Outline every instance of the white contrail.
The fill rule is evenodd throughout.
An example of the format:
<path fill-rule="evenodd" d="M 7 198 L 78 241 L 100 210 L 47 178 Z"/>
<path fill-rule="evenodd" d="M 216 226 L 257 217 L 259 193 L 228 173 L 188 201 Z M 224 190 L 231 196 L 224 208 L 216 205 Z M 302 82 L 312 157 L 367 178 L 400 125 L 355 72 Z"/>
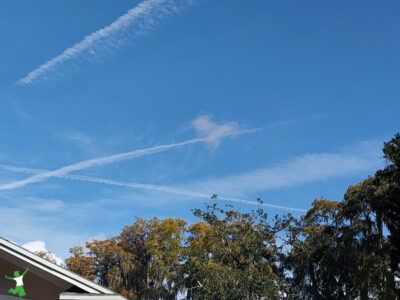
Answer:
<path fill-rule="evenodd" d="M 51 177 L 55 177 L 68 174 L 74 171 L 85 169 L 94 166 L 98 166 L 108 164 L 119 161 L 138 157 L 148 155 L 191 144 L 203 142 L 208 143 L 211 137 L 207 136 L 208 137 L 197 138 L 177 143 L 167 144 L 136 150 L 93 159 L 86 160 L 66 166 L 60 168 L 55 170 L 38 173 L 32 176 L 22 180 L 0 185 L 0 190 L 6 190 L 18 188 L 32 183 L 39 182 Z M 219 134 L 218 138 L 221 139 L 230 136 L 236 136 L 244 134 L 254 133 L 261 130 L 257 128 L 255 129 L 249 129 L 229 131 L 230 132 Z M 213 141 L 216 139 L 212 135 Z"/>
<path fill-rule="evenodd" d="M 49 73 L 56 70 L 61 64 L 74 58 L 83 53 L 90 56 L 97 56 L 106 50 L 111 49 L 119 48 L 122 43 L 124 38 L 128 35 L 140 35 L 146 32 L 161 20 L 178 11 L 183 4 L 190 3 L 190 0 L 146 0 L 141 2 L 133 8 L 129 10 L 109 25 L 86 36 L 79 42 L 63 51 L 62 53 L 44 63 L 29 73 L 24 77 L 19 79 L 17 83 L 23 85 L 30 84 Z M 131 25 L 136 25 L 128 33 L 127 30 Z"/>
<path fill-rule="evenodd" d="M 125 187 L 135 188 L 168 193 L 191 197 L 209 199 L 211 194 L 201 193 L 180 189 L 173 187 L 139 183 L 124 182 L 101 178 L 78 175 L 64 175 L 61 174 L 53 176 L 55 177 L 74 180 L 99 183 Z M 0 165 L 0 168 L 5 170 L 22 173 L 35 174 L 42 174 L 51 171 L 40 169 L 35 169 L 11 166 L 9 165 Z M 262 206 L 288 211 L 301 212 L 301 213 L 306 212 L 306 210 L 292 207 L 283 206 L 267 203 L 261 203 Z M 245 204 L 256 205 L 260 205 L 258 202 L 241 199 L 237 198 L 218 196 L 217 199 L 227 201 Z"/>

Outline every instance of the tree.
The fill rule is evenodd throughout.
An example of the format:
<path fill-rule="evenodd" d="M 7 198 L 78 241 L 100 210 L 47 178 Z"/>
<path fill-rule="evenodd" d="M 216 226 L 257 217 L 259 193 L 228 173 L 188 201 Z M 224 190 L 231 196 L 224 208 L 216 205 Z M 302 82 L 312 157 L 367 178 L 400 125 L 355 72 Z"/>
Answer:
<path fill-rule="evenodd" d="M 390 252 L 390 265 L 397 277 L 400 277 L 400 135 L 398 132 L 389 142 L 385 142 L 383 149 L 384 157 L 387 161 L 387 166 L 382 170 L 378 170 L 375 176 L 376 180 L 376 184 L 380 186 L 381 190 L 381 196 L 377 202 L 373 206 L 373 210 L 382 212 L 383 220 L 389 231 L 389 239 L 391 247 Z M 400 296 L 399 289 L 398 292 Z"/>
<path fill-rule="evenodd" d="M 84 255 L 84 250 L 82 246 L 77 246 L 70 249 L 70 252 L 73 256 L 66 259 L 66 267 L 70 270 L 90 280 L 94 280 L 96 276 L 95 275 L 95 270 L 94 268 L 95 260 L 93 257 L 87 256 Z"/>
<path fill-rule="evenodd" d="M 168 218 L 159 222 L 159 223 L 155 231 L 150 236 L 147 242 L 148 251 L 152 258 L 152 262 L 150 266 L 149 274 L 154 281 L 154 289 L 166 299 L 175 299 L 181 287 L 181 267 L 183 248 L 183 240 L 186 229 L 186 221 L 179 219 Z"/>
<path fill-rule="evenodd" d="M 390 261 L 389 253 L 390 244 L 383 233 L 383 227 L 384 211 L 378 206 L 383 196 L 382 187 L 374 177 L 370 177 L 353 186 L 349 187 L 344 197 L 343 206 L 343 215 L 350 223 L 349 232 L 352 232 L 353 236 L 357 243 L 358 260 L 356 277 L 357 281 L 357 288 L 360 292 L 361 299 L 368 299 L 372 298 L 385 299 L 394 299 L 395 295 L 394 291 L 395 289 L 394 275 L 389 265 Z"/>
<path fill-rule="evenodd" d="M 275 242 L 275 235 L 267 221 L 267 216 L 261 209 L 250 214 L 244 214 L 231 209 L 227 210 L 219 209 L 215 204 L 204 211 L 198 209 L 194 209 L 194 215 L 203 220 L 192 225 L 189 229 L 189 236 L 187 244 L 184 269 L 186 277 L 186 285 L 188 289 L 188 299 L 278 299 L 279 295 L 280 283 L 276 259 Z"/>
<path fill-rule="evenodd" d="M 290 299 L 354 299 L 357 294 L 354 289 L 356 284 L 353 277 L 356 272 L 357 254 L 357 246 L 354 242 L 352 234 L 347 231 L 347 227 L 341 214 L 342 204 L 337 201 L 330 201 L 322 198 L 320 199 L 315 199 L 312 206 L 302 218 L 301 221 L 289 226 L 287 241 L 289 250 L 286 256 L 282 261 L 288 273 L 288 280 L 291 286 L 288 293 Z"/>
<path fill-rule="evenodd" d="M 162 221 L 157 218 L 148 219 L 136 218 L 135 222 L 131 225 L 124 227 L 120 235 L 101 241 L 96 240 L 85 244 L 88 249 L 87 256 L 83 255 L 84 251 L 81 247 L 73 247 L 70 251 L 73 256 L 67 259 L 67 268 L 90 279 L 96 279 L 101 284 L 131 299 L 175 299 L 180 287 L 180 269 L 183 246 L 182 240 L 186 229 L 186 222 L 181 219 L 168 218 Z"/>
<path fill-rule="evenodd" d="M 43 251 L 39 251 L 35 252 L 35 254 L 44 259 L 50 262 L 55 264 L 59 264 L 53 254 L 49 252 L 42 250 Z"/>

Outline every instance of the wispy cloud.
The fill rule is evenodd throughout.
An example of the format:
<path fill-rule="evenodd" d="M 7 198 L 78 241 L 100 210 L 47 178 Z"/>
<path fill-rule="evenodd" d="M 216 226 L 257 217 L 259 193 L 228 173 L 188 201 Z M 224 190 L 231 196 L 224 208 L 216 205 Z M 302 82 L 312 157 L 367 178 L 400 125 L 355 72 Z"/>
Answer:
<path fill-rule="evenodd" d="M 96 166 L 99 166 L 109 164 L 120 161 L 139 157 L 149 155 L 192 144 L 203 142 L 207 143 L 211 140 L 214 144 L 218 140 L 218 144 L 222 138 L 226 137 L 252 133 L 258 130 L 241 130 L 237 127 L 233 128 L 230 130 L 222 130 L 219 128 L 226 128 L 224 124 L 219 125 L 213 122 L 213 129 L 202 135 L 201 137 L 192 139 L 177 143 L 166 144 L 147 148 L 130 151 L 102 157 L 82 161 L 56 169 L 51 171 L 41 172 L 22 180 L 12 182 L 0 185 L 0 190 L 9 190 L 24 186 L 29 184 L 46 180 L 47 178 L 64 176 L 72 172 Z"/>
<path fill-rule="evenodd" d="M 81 132 L 77 132 L 70 134 L 65 137 L 70 140 L 76 142 L 84 146 L 92 146 L 92 140 L 85 134 Z"/>
<path fill-rule="evenodd" d="M 213 193 L 234 195 L 239 197 L 244 194 L 275 189 L 315 181 L 344 176 L 361 172 L 373 172 L 378 168 L 382 166 L 382 160 L 379 156 L 381 143 L 361 143 L 355 147 L 348 147 L 344 151 L 336 153 L 318 153 L 301 155 L 281 163 L 256 170 L 222 178 L 213 178 L 206 180 L 183 185 L 182 188 L 193 190 L 202 190 L 206 188 L 213 191 Z"/>
<path fill-rule="evenodd" d="M 78 175 L 58 175 L 54 177 L 87 182 L 101 183 L 109 185 L 133 188 L 142 189 L 152 191 L 162 192 L 185 196 L 192 198 L 210 199 L 213 190 L 209 188 L 203 188 L 202 192 L 197 192 L 193 190 L 185 190 L 185 189 L 167 186 L 128 182 L 117 181 L 109 179 Z M 17 167 L 6 165 L 0 165 L 0 168 L 5 170 L 22 173 L 35 174 L 40 174 L 48 172 L 47 170 Z M 232 197 L 225 197 L 222 195 L 218 195 L 217 199 L 225 201 L 254 205 L 259 205 L 259 202 Z M 305 212 L 305 210 L 299 208 L 284 206 L 268 203 L 263 203 L 262 206 L 288 211 Z M 210 191 L 208 193 L 204 191 Z"/>
<path fill-rule="evenodd" d="M 146 33 L 163 19 L 177 12 L 186 4 L 193 2 L 193 0 L 146 0 L 141 2 L 107 26 L 96 31 L 84 37 L 81 41 L 65 50 L 60 54 L 44 63 L 29 73 L 24 77 L 18 80 L 17 84 L 25 85 L 30 84 L 38 80 L 49 77 L 51 72 L 57 72 L 62 65 L 71 60 L 84 57 L 98 57 L 112 50 L 118 49 L 123 44 L 127 37 L 135 37 Z"/>
<path fill-rule="evenodd" d="M 61 137 L 69 142 L 71 142 L 87 153 L 89 154 L 96 155 L 100 156 L 102 152 L 100 150 L 96 145 L 96 144 L 93 139 L 86 134 L 82 132 L 77 131 L 75 132 L 63 135 Z"/>
<path fill-rule="evenodd" d="M 201 115 L 192 121 L 192 125 L 195 130 L 199 136 L 204 138 L 207 144 L 213 148 L 218 147 L 221 141 L 221 139 L 227 136 L 236 136 L 240 134 L 247 133 L 251 133 L 256 132 L 261 130 L 260 128 L 252 129 L 242 129 L 237 122 L 224 122 L 219 124 L 212 120 L 210 116 L 206 115 Z"/>

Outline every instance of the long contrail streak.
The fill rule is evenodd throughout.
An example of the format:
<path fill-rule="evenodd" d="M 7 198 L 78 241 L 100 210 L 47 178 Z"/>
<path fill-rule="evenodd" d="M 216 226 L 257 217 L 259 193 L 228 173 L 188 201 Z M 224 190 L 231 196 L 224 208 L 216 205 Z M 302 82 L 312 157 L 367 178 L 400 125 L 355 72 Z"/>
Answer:
<path fill-rule="evenodd" d="M 29 73 L 24 77 L 18 80 L 18 84 L 23 85 L 30 84 L 39 79 L 45 77 L 48 73 L 56 71 L 63 63 L 76 58 L 83 54 L 89 57 L 96 57 L 111 49 L 119 48 L 127 36 L 132 35 L 142 35 L 161 20 L 178 11 L 185 4 L 190 3 L 190 0 L 146 0 L 141 2 L 118 18 L 112 23 L 107 26 L 96 31 L 84 37 L 81 41 L 66 49 L 60 54 L 47 61 Z M 129 28 L 134 25 L 134 28 Z"/>
<path fill-rule="evenodd" d="M 70 174 L 64 175 L 59 174 L 54 176 L 55 177 L 73 180 L 106 184 L 117 186 L 135 188 L 148 190 L 175 194 L 183 196 L 193 197 L 197 198 L 210 199 L 211 194 L 201 193 L 180 189 L 173 187 L 139 183 L 124 182 L 101 178 L 78 175 L 74 175 Z M 39 169 L 24 168 L 6 165 L 0 165 L 0 168 L 5 170 L 22 173 L 33 174 L 42 174 L 50 171 L 47 170 Z M 262 203 L 261 205 L 266 207 L 283 210 L 303 213 L 307 210 L 291 207 L 283 206 L 267 203 Z M 261 204 L 257 202 L 238 198 L 218 196 L 217 199 L 227 201 L 245 204 L 255 205 L 259 205 Z"/>

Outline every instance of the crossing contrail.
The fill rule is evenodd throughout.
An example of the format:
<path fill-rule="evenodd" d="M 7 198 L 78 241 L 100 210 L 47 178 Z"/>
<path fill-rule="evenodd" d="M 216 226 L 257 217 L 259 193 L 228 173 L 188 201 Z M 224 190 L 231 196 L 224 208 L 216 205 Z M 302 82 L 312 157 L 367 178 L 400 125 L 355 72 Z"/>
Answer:
<path fill-rule="evenodd" d="M 24 186 L 32 183 L 39 182 L 51 177 L 56 177 L 62 175 L 66 175 L 74 171 L 85 169 L 90 167 L 104 165 L 120 161 L 157 153 L 191 144 L 200 143 L 200 142 L 209 143 L 210 141 L 215 142 L 216 139 L 220 140 L 225 137 L 242 135 L 243 134 L 255 133 L 261 130 L 260 128 L 252 129 L 241 129 L 235 128 L 231 130 L 220 132 L 220 127 L 226 127 L 226 125 L 215 125 L 214 129 L 208 132 L 207 136 L 192 139 L 181 142 L 161 145 L 122 153 L 86 160 L 62 167 L 55 170 L 38 173 L 25 179 L 0 185 L 0 190 L 9 190 Z"/>
<path fill-rule="evenodd" d="M 197 138 L 181 142 L 162 145 L 126 152 L 116 154 L 93 159 L 85 160 L 80 162 L 65 166 L 55 170 L 51 171 L 41 172 L 22 180 L 12 182 L 0 185 L 0 190 L 6 190 L 13 189 L 27 185 L 32 183 L 39 182 L 51 177 L 57 177 L 68 174 L 74 171 L 85 169 L 90 167 L 104 165 L 123 160 L 130 159 L 138 157 L 152 154 L 169 150 L 170 149 L 184 146 L 190 144 L 198 143 L 207 141 L 207 138 Z"/>

